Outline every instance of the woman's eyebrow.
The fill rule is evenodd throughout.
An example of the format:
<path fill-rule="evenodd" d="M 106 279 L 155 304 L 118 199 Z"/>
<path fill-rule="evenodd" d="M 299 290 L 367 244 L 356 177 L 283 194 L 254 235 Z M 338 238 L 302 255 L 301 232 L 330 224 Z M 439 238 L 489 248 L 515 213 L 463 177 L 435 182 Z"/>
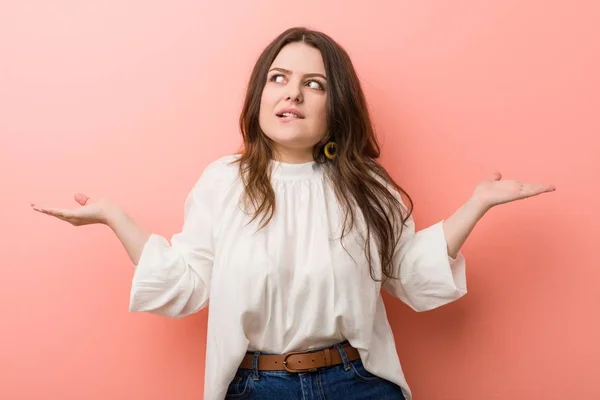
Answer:
<path fill-rule="evenodd" d="M 282 68 L 276 67 L 274 68 L 273 68 L 268 72 L 275 71 L 273 70 L 278 71 L 288 74 L 292 74 L 292 71 Z M 307 73 L 309 74 L 304 74 L 305 77 L 310 77 L 317 76 L 327 80 L 326 76 L 322 75 L 324 74 L 316 73 Z"/>

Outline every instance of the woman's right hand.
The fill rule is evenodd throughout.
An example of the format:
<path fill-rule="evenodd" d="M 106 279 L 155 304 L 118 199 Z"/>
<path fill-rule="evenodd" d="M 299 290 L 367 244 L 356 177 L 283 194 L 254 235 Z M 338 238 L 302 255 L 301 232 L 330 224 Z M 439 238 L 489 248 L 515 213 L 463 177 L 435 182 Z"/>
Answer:
<path fill-rule="evenodd" d="M 102 199 L 94 200 L 83 194 L 79 193 L 74 195 L 74 199 L 81 206 L 73 209 L 67 209 L 44 207 L 39 206 L 35 204 L 30 204 L 34 210 L 44 214 L 52 216 L 70 223 L 75 226 L 79 226 L 93 224 L 108 224 L 110 216 L 119 208 L 116 205 L 107 199 Z"/>

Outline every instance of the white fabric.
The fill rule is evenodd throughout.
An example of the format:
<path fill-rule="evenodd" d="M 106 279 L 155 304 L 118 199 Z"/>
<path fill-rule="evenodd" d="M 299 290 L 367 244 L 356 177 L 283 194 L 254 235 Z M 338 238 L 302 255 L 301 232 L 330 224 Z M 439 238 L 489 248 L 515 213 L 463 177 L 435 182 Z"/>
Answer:
<path fill-rule="evenodd" d="M 401 386 L 408 400 L 411 395 L 401 367 L 381 296 L 382 284 L 371 279 L 362 246 L 355 232 L 344 238 L 344 248 L 339 239 L 342 223 L 342 214 L 331 186 L 317 163 L 289 164 L 273 162 L 272 183 L 276 198 L 276 213 L 267 228 L 257 231 L 258 221 L 248 225 L 250 217 L 240 206 L 242 185 L 234 155 L 221 158 L 207 166 L 185 202 L 185 221 L 181 232 L 169 240 L 153 233 L 146 243 L 133 277 L 130 302 L 130 312 L 145 312 L 172 317 L 185 317 L 207 306 L 210 298 L 205 373 L 205 400 L 222 400 L 246 351 L 253 350 L 275 353 L 312 349 L 347 340 L 358 349 L 366 370 Z M 461 252 L 455 259 L 449 258 L 442 222 L 415 233 L 412 218 L 399 241 L 394 261 L 400 272 L 400 280 L 389 281 L 383 287 L 418 312 L 430 310 L 455 300 L 466 293 L 465 262 Z"/>

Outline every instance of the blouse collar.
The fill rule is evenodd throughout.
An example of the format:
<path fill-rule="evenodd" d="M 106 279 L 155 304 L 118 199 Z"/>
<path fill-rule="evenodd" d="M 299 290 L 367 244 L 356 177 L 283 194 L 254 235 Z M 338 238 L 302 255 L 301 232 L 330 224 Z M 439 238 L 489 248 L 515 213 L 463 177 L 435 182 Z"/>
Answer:
<path fill-rule="evenodd" d="M 273 168 L 272 173 L 272 178 L 295 179 L 303 179 L 320 176 L 321 167 L 315 161 L 311 161 L 302 163 L 289 163 L 273 160 L 271 160 Z"/>

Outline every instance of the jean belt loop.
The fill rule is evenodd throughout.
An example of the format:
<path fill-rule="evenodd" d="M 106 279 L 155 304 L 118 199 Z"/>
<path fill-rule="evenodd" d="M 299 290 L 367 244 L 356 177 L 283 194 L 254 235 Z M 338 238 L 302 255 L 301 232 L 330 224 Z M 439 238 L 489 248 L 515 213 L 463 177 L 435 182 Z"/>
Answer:
<path fill-rule="evenodd" d="M 253 370 L 252 379 L 255 381 L 259 380 L 260 377 L 258 369 L 258 360 L 260 353 L 259 351 L 255 351 L 253 355 Z"/>
<path fill-rule="evenodd" d="M 351 367 L 351 366 L 346 353 L 342 345 L 343 344 L 337 343 L 335 346 L 339 353 L 343 361 L 344 369 L 346 371 L 348 371 Z"/>

